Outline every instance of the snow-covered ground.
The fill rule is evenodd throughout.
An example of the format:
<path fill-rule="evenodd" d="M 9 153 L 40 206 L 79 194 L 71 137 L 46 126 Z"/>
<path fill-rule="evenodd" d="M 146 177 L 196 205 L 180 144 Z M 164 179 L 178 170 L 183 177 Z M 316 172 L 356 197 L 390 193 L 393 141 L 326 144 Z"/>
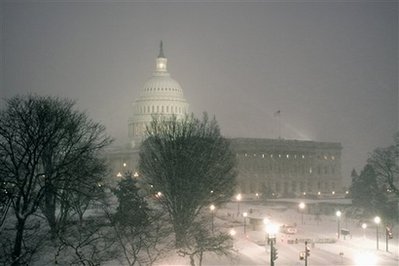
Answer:
<path fill-rule="evenodd" d="M 233 227 L 236 232 L 234 239 L 234 247 L 237 255 L 233 258 L 218 257 L 206 254 L 202 265 L 270 265 L 270 246 L 265 245 L 266 234 L 262 229 L 254 230 L 247 223 L 245 235 L 242 213 L 246 211 L 250 217 L 268 217 L 273 223 L 282 224 L 297 224 L 297 233 L 293 235 L 278 233 L 276 239 L 276 246 L 278 250 L 278 258 L 275 262 L 275 266 L 282 265 L 304 265 L 304 261 L 299 259 L 299 253 L 305 249 L 304 241 L 307 240 L 311 249 L 308 261 L 308 266 L 317 265 L 359 265 L 363 266 L 374 265 L 399 266 L 398 224 L 394 229 L 394 238 L 389 240 L 389 252 L 386 251 L 385 240 L 385 229 L 381 224 L 379 231 L 379 251 L 376 247 L 376 227 L 371 221 L 364 231 L 356 221 L 341 216 L 340 227 L 350 230 L 351 235 L 337 239 L 337 218 L 333 216 L 320 216 L 321 219 L 317 220 L 314 215 L 304 214 L 302 223 L 302 214 L 293 209 L 277 208 L 271 208 L 257 204 L 240 202 L 240 216 L 237 216 L 237 203 L 227 204 L 224 208 L 216 210 L 215 224 L 223 230 L 230 231 Z M 188 265 L 188 258 L 183 258 L 176 256 L 171 256 L 156 265 Z M 333 243 L 319 243 L 324 241 Z M 252 214 L 248 213 L 252 208 Z"/>

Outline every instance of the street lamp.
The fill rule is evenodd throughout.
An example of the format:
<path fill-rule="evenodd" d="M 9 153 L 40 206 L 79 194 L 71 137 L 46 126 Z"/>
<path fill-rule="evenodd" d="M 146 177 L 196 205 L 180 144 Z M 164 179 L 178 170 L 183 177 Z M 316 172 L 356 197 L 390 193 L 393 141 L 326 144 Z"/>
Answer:
<path fill-rule="evenodd" d="M 274 262 L 277 258 L 277 250 L 274 246 L 274 245 L 276 242 L 276 235 L 278 231 L 278 227 L 277 225 L 272 223 L 268 223 L 267 225 L 266 223 L 266 230 L 268 243 L 270 243 L 270 265 L 273 266 L 274 266 Z"/>
<path fill-rule="evenodd" d="M 365 229 L 367 228 L 367 224 L 366 223 L 362 223 L 362 226 L 361 226 L 363 230 L 363 238 L 365 238 Z"/>
<path fill-rule="evenodd" d="M 304 224 L 303 215 L 303 211 L 306 206 L 304 202 L 300 202 L 298 206 L 300 210 L 301 214 L 301 216 L 302 226 Z"/>
<path fill-rule="evenodd" d="M 340 218 L 342 214 L 341 211 L 338 210 L 336 213 L 337 219 L 337 234 L 339 240 L 340 238 Z"/>
<path fill-rule="evenodd" d="M 240 214 L 240 204 L 239 206 L 240 202 L 241 198 L 242 198 L 241 194 L 239 194 L 236 196 L 237 204 L 237 218 Z"/>
<path fill-rule="evenodd" d="M 243 213 L 244 225 L 244 235 L 246 235 L 246 222 L 247 212 L 245 212 Z"/>
<path fill-rule="evenodd" d="M 214 213 L 215 207 L 212 203 L 212 205 L 210 205 L 210 208 L 212 220 L 212 235 L 214 232 Z"/>
<path fill-rule="evenodd" d="M 378 229 L 379 231 L 379 225 L 381 221 L 381 218 L 378 216 L 377 215 L 374 219 L 374 221 L 376 224 L 376 246 L 378 251 L 379 247 L 379 234 Z"/>

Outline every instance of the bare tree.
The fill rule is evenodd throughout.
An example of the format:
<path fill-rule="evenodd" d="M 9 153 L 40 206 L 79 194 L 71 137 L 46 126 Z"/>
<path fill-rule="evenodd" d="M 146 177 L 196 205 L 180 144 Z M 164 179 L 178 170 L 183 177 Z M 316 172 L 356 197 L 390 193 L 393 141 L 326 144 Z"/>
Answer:
<path fill-rule="evenodd" d="M 186 241 L 187 245 L 179 250 L 178 254 L 182 256 L 189 256 L 191 266 L 202 266 L 203 258 L 205 253 L 214 253 L 220 256 L 233 256 L 233 246 L 232 242 L 233 240 L 229 234 L 217 232 L 216 234 L 213 234 L 201 223 L 196 222 L 191 228 L 190 233 L 186 235 L 188 236 Z"/>
<path fill-rule="evenodd" d="M 55 98 L 35 96 L 30 95 L 26 97 L 17 96 L 6 101 L 6 109 L 0 112 L 0 180 L 5 188 L 7 196 L 11 201 L 11 205 L 16 219 L 16 232 L 12 257 L 14 265 L 19 265 L 26 222 L 29 217 L 37 212 L 40 206 L 54 234 L 57 226 L 56 211 L 60 193 L 66 190 L 79 192 L 80 188 L 91 182 L 100 178 L 106 169 L 104 162 L 99 156 L 102 149 L 112 141 L 106 136 L 104 127 L 88 119 L 85 114 L 74 110 L 74 102 Z"/>
<path fill-rule="evenodd" d="M 396 133 L 394 140 L 394 145 L 384 148 L 379 148 L 375 149 L 368 161 L 373 167 L 376 173 L 379 178 L 379 181 L 386 185 L 386 188 L 390 191 L 396 194 L 396 196 L 399 196 L 399 133 Z"/>
<path fill-rule="evenodd" d="M 58 240 L 58 245 L 54 259 L 54 265 L 66 265 L 99 266 L 102 262 L 114 259 L 117 257 L 117 248 L 115 245 L 115 240 L 109 232 L 110 227 L 104 219 L 90 219 L 81 224 L 68 224 L 68 228 L 67 232 L 59 235 Z"/>
<path fill-rule="evenodd" d="M 139 166 L 140 172 L 146 182 L 152 186 L 154 192 L 162 192 L 159 201 L 168 213 L 174 229 L 176 244 L 179 248 L 185 246 L 186 235 L 203 208 L 208 207 L 211 203 L 218 204 L 229 200 L 234 193 L 236 172 L 235 168 L 236 158 L 230 147 L 229 141 L 221 136 L 219 128 L 215 119 L 209 120 L 206 113 L 202 120 L 196 119 L 192 114 L 179 121 L 175 116 L 171 118 L 154 118 L 152 123 L 147 129 L 148 137 L 143 143 L 140 150 Z"/>

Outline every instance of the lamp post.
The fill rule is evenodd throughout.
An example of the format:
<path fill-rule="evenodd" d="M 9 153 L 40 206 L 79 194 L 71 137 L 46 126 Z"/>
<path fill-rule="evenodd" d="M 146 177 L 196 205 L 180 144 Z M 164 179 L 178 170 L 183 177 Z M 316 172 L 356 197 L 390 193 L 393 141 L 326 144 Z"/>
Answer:
<path fill-rule="evenodd" d="M 212 203 L 212 205 L 210 205 L 210 208 L 212 220 L 212 228 L 211 226 L 212 230 L 212 235 L 214 232 L 214 213 L 215 207 Z"/>
<path fill-rule="evenodd" d="M 231 237 L 232 237 L 233 239 L 236 234 L 236 232 L 234 228 L 233 228 L 231 229 L 230 229 L 229 233 Z M 233 249 L 235 249 L 234 240 L 234 238 L 233 241 Z"/>
<path fill-rule="evenodd" d="M 268 223 L 267 225 L 266 223 L 266 230 L 268 243 L 270 243 L 270 266 L 274 266 L 274 262 L 277 258 L 277 250 L 274 246 L 274 245 L 276 242 L 276 235 L 278 231 L 278 226 L 272 223 Z"/>
<path fill-rule="evenodd" d="M 341 211 L 338 210 L 336 213 L 337 219 L 337 236 L 339 240 L 340 238 L 340 218 L 342 214 Z"/>
<path fill-rule="evenodd" d="M 239 194 L 236 196 L 237 204 L 237 218 L 240 214 L 240 206 L 241 196 L 242 198 L 241 194 Z"/>
<path fill-rule="evenodd" d="M 361 227 L 362 227 L 363 231 L 363 238 L 365 238 L 365 229 L 367 228 L 367 224 L 365 223 L 363 223 Z"/>
<path fill-rule="evenodd" d="M 246 237 L 246 222 L 247 212 L 244 212 L 243 214 L 244 228 L 244 234 Z"/>
<path fill-rule="evenodd" d="M 377 215 L 374 219 L 374 221 L 376 224 L 376 245 L 378 251 L 379 248 L 379 225 L 381 221 L 380 217 L 378 216 Z"/>
<path fill-rule="evenodd" d="M 301 217 L 302 225 L 304 224 L 303 213 L 304 210 L 306 206 L 304 202 L 300 202 L 298 206 L 300 210 L 301 214 Z"/>

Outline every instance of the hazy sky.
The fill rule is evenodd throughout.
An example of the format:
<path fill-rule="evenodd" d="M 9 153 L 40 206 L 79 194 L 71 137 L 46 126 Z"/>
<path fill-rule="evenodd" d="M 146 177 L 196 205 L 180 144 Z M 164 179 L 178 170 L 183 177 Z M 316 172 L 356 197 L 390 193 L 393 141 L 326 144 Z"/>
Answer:
<path fill-rule="evenodd" d="M 394 133 L 398 128 L 398 1 L 220 1 L 215 3 L 208 1 L 165 1 L 161 2 L 105 1 L 17 1 L 3 1 L 1 34 L 2 44 L 2 96 L 7 98 L 16 94 L 35 93 L 42 95 L 47 94 L 75 99 L 80 109 L 87 111 L 91 118 L 104 124 L 111 135 L 118 139 L 118 144 L 127 142 L 127 122 L 131 112 L 131 104 L 136 99 L 143 84 L 152 75 L 159 46 L 162 39 L 170 73 L 182 86 L 191 111 L 199 115 L 204 111 L 216 116 L 225 135 L 229 137 L 249 137 L 274 138 L 278 136 L 278 124 L 272 113 L 281 110 L 281 134 L 282 138 L 340 142 L 343 146 L 343 176 L 348 177 L 352 168 L 362 169 L 369 154 L 376 147 L 390 145 Z"/>

